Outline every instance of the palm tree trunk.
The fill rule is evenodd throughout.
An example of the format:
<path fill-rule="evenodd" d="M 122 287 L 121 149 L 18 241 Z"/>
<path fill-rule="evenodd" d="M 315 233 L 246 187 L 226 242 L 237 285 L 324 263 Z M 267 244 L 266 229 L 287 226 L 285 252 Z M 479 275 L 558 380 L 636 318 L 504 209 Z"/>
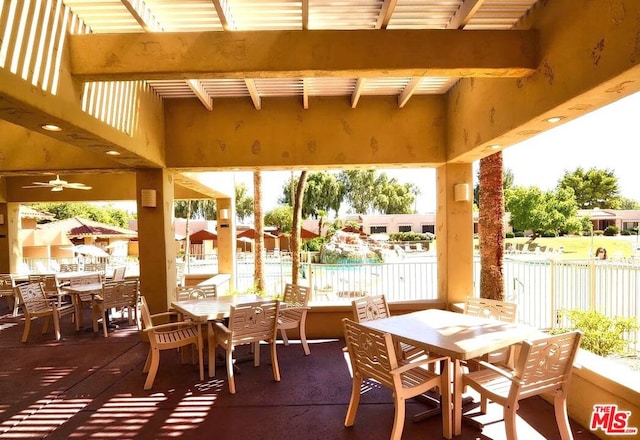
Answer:
<path fill-rule="evenodd" d="M 480 160 L 479 185 L 479 220 L 478 224 L 480 256 L 481 262 L 480 289 L 481 297 L 499 300 L 504 300 L 504 288 L 503 265 L 504 241 L 503 221 L 504 213 L 503 175 L 503 161 L 501 152 L 497 152 Z"/>
<path fill-rule="evenodd" d="M 264 261 L 263 257 L 264 251 L 264 219 L 262 209 L 262 178 L 260 170 L 253 173 L 254 193 L 254 228 L 255 232 L 254 249 L 254 283 L 256 291 L 260 293 L 265 292 L 264 265 Z"/>
<path fill-rule="evenodd" d="M 298 284 L 300 264 L 301 232 L 301 217 L 304 193 L 307 175 L 307 171 L 302 171 L 299 178 L 296 190 L 293 208 L 292 231 L 292 241 L 291 245 L 292 257 L 292 284 Z"/>

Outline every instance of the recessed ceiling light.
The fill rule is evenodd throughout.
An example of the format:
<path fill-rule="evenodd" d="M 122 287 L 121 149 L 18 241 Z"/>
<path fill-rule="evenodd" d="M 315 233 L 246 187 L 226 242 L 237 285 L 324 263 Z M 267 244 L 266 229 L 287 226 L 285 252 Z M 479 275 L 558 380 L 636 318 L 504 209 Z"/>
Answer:
<path fill-rule="evenodd" d="M 62 131 L 62 128 L 54 124 L 45 124 L 41 125 L 41 128 L 48 131 L 57 132 Z"/>
<path fill-rule="evenodd" d="M 555 117 L 551 117 L 545 120 L 549 123 L 556 123 L 565 118 L 561 116 L 557 116 Z"/>
<path fill-rule="evenodd" d="M 119 156 L 121 153 L 117 151 L 113 150 L 110 150 L 105 153 L 108 155 L 115 156 Z"/>
<path fill-rule="evenodd" d="M 489 151 L 493 151 L 497 150 L 501 148 L 501 145 L 497 144 L 493 144 L 495 145 L 491 145 L 485 148 L 485 150 Z"/>

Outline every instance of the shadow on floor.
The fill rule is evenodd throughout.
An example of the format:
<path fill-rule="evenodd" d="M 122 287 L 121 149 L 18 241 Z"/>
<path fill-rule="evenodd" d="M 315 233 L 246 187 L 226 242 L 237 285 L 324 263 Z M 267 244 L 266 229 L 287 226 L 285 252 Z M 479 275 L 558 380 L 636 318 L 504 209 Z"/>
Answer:
<path fill-rule="evenodd" d="M 22 316 L 11 318 L 2 300 L 0 311 L 0 438 L 95 439 L 156 439 L 169 438 L 196 439 L 207 438 L 276 440 L 285 439 L 326 440 L 353 439 L 373 440 L 389 438 L 394 413 L 391 395 L 387 389 L 373 387 L 362 398 L 355 427 L 345 429 L 343 422 L 350 394 L 351 380 L 342 354 L 343 340 L 313 341 L 310 356 L 304 356 L 302 347 L 293 341 L 289 346 L 278 345 L 278 352 L 282 381 L 273 382 L 267 347 L 262 347 L 262 366 L 255 369 L 251 363 L 241 364 L 236 378 L 237 394 L 229 395 L 224 367 L 216 368 L 216 377 L 200 382 L 196 365 L 180 363 L 179 354 L 170 350 L 161 354 L 160 368 L 152 391 L 143 391 L 145 376 L 142 371 L 148 348 L 135 327 L 130 327 L 123 321 L 118 329 L 110 331 L 108 339 L 89 331 L 75 332 L 68 318 L 63 320 L 63 340 L 56 342 L 51 329 L 43 336 L 39 320 L 33 324 L 28 343 L 19 343 L 24 324 Z M 522 402 L 518 424 L 520 439 L 559 439 L 551 405 L 539 397 Z M 402 439 L 442 439 L 441 419 L 436 417 L 417 423 L 412 422 L 411 415 L 426 409 L 423 403 L 412 401 L 407 403 L 407 418 Z M 465 425 L 460 440 L 504 439 L 504 424 L 499 422 L 487 426 L 482 432 Z M 575 440 L 597 439 L 592 433 L 572 424 Z"/>

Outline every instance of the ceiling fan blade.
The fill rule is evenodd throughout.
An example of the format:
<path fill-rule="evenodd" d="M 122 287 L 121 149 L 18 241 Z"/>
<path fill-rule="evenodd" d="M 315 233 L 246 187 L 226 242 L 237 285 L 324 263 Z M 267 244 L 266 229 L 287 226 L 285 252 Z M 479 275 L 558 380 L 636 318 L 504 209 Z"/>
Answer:
<path fill-rule="evenodd" d="M 89 190 L 92 188 L 91 187 L 81 183 L 69 183 L 62 185 L 62 186 L 66 188 L 73 189 Z"/>
<path fill-rule="evenodd" d="M 53 186 L 47 183 L 37 182 L 33 182 L 33 184 L 31 185 L 26 185 L 21 187 L 24 188 L 45 188 Z"/>

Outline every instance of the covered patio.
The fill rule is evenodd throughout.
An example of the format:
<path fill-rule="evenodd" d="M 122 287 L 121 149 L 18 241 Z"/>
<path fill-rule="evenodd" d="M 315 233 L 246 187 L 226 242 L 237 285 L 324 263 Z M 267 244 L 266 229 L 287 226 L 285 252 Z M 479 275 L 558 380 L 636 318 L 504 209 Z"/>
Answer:
<path fill-rule="evenodd" d="M 152 439 L 169 438 L 194 439 L 209 438 L 215 433 L 215 438 L 281 440 L 286 438 L 311 440 L 366 439 L 389 439 L 394 409 L 390 392 L 373 383 L 363 396 L 355 427 L 343 427 L 352 382 L 342 352 L 344 340 L 332 338 L 312 341 L 310 356 L 305 356 L 297 341 L 292 340 L 290 346 L 277 345 L 282 382 L 274 382 L 265 350 L 262 367 L 255 368 L 250 364 L 240 364 L 240 373 L 236 376 L 237 394 L 229 394 L 224 367 L 217 368 L 216 377 L 199 381 L 197 365 L 181 364 L 179 353 L 170 350 L 163 353 L 153 389 L 143 392 L 145 375 L 142 371 L 149 345 L 141 340 L 135 328 L 124 325 L 105 338 L 90 332 L 77 333 L 68 319 L 63 321 L 62 341 L 56 342 L 51 333 L 43 335 L 33 331 L 27 344 L 20 344 L 21 318 L 12 318 L 3 301 L 0 305 L 0 356 L 4 359 L 0 376 L 0 438 L 96 439 Z M 520 438 L 531 440 L 559 440 L 551 405 L 539 397 L 522 401 L 518 422 Z M 413 423 L 410 416 L 428 408 L 424 403 L 409 400 L 403 438 L 442 439 L 442 425 L 439 416 Z M 505 440 L 504 423 L 498 422 L 487 427 L 481 432 L 464 424 L 460 440 Z M 590 431 L 572 422 L 575 440 L 592 440 L 596 438 Z M 499 407 L 491 407 L 490 417 L 500 420 Z"/>

